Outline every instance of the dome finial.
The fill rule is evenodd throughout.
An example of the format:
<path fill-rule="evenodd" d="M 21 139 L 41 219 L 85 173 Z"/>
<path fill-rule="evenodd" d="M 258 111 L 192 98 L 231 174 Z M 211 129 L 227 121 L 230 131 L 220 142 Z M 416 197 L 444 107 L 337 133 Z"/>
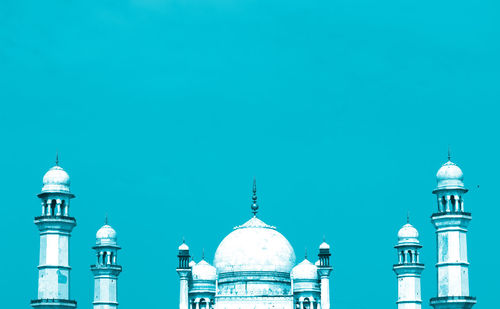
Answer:
<path fill-rule="evenodd" d="M 205 258 L 205 252 L 203 247 L 202 249 L 202 260 L 206 259 Z"/>
<path fill-rule="evenodd" d="M 305 257 L 306 261 L 308 256 L 307 255 L 307 246 L 305 249 Z"/>
<path fill-rule="evenodd" d="M 105 225 L 108 225 L 108 216 L 106 213 L 105 218 Z"/>
<path fill-rule="evenodd" d="M 407 223 L 411 222 L 410 221 L 410 213 L 411 212 L 407 211 Z"/>
<path fill-rule="evenodd" d="M 256 179 L 254 176 L 253 185 L 253 189 L 252 202 L 253 200 L 251 207 L 254 215 L 255 217 L 258 211 L 257 196 L 256 194 L 257 190 L 256 183 Z"/>
<path fill-rule="evenodd" d="M 451 154 L 450 145 L 448 145 L 448 161 L 451 161 Z"/>
<path fill-rule="evenodd" d="M 55 165 L 58 166 L 59 162 L 58 156 L 58 152 L 56 150 L 56 154 Z"/>

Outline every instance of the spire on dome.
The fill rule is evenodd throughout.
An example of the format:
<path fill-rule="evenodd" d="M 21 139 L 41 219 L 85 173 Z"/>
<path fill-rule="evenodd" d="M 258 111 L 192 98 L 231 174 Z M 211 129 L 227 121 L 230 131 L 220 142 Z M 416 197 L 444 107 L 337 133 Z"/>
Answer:
<path fill-rule="evenodd" d="M 411 212 L 407 211 L 407 221 L 408 225 L 410 221 L 410 213 Z"/>
<path fill-rule="evenodd" d="M 58 153 L 56 150 L 56 154 L 55 165 L 58 166 L 59 164 Z"/>
<path fill-rule="evenodd" d="M 448 145 L 448 161 L 451 161 L 451 154 L 450 145 Z"/>
<path fill-rule="evenodd" d="M 257 203 L 257 198 L 256 191 L 257 193 L 256 183 L 256 179 L 254 176 L 253 185 L 253 192 L 252 201 L 253 201 L 251 206 L 254 216 L 256 216 L 259 207 Z"/>

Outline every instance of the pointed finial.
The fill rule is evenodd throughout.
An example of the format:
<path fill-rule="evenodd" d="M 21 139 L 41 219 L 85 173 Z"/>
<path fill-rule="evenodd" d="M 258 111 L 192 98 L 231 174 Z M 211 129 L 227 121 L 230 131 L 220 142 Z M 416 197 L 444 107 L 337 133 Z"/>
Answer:
<path fill-rule="evenodd" d="M 307 261 L 308 256 L 307 255 L 307 246 L 305 249 L 305 258 Z"/>
<path fill-rule="evenodd" d="M 202 249 L 202 260 L 206 259 L 205 258 L 205 252 L 203 247 Z"/>
<path fill-rule="evenodd" d="M 448 145 L 448 161 L 451 161 L 451 154 L 450 145 Z"/>
<path fill-rule="evenodd" d="M 324 234 L 323 237 L 323 242 L 326 242 L 326 238 Z"/>
<path fill-rule="evenodd" d="M 55 163 L 57 167 L 59 163 L 58 155 L 58 153 L 56 150 L 56 156 Z"/>
<path fill-rule="evenodd" d="M 411 212 L 407 211 L 407 223 L 411 222 L 410 221 L 410 213 Z"/>
<path fill-rule="evenodd" d="M 256 192 L 257 192 L 256 183 L 256 178 L 254 176 L 253 184 L 253 188 L 252 203 L 251 207 L 254 215 L 255 217 L 258 211 L 257 197 Z"/>
<path fill-rule="evenodd" d="M 106 213 L 105 220 L 105 225 L 108 225 L 108 216 Z"/>

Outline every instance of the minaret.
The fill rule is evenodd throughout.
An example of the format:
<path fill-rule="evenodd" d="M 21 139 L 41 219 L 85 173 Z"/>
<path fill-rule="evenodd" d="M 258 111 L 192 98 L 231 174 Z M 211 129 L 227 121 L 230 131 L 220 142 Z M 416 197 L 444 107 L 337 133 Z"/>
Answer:
<path fill-rule="evenodd" d="M 117 294 L 117 279 L 122 270 L 121 266 L 117 264 L 117 253 L 120 248 L 117 244 L 117 238 L 116 231 L 108 224 L 106 218 L 106 224 L 99 229 L 96 235 L 96 244 L 93 248 L 96 252 L 97 259 L 96 264 L 91 266 L 91 270 L 94 275 L 94 290 L 93 309 L 114 309 L 118 307 Z"/>
<path fill-rule="evenodd" d="M 468 190 L 464 187 L 463 180 L 463 174 L 461 170 L 457 165 L 450 161 L 450 156 L 448 156 L 448 161 L 441 167 L 437 173 L 437 187 L 433 192 L 437 198 L 437 212 L 431 216 L 431 220 L 436 229 L 437 243 L 437 283 L 438 293 L 437 297 L 431 299 L 430 304 L 436 309 L 470 309 L 476 302 L 475 297 L 471 297 L 469 293 L 469 288 L 468 269 L 469 265 L 467 257 L 467 229 L 468 225 L 471 220 L 471 214 L 465 211 L 464 207 L 463 196 Z"/>
<path fill-rule="evenodd" d="M 39 272 L 38 287 L 38 295 L 37 299 L 31 301 L 31 305 L 35 308 L 39 307 L 48 308 L 56 308 L 63 309 L 76 308 L 77 302 L 70 299 L 70 272 L 71 268 L 69 264 L 69 240 L 73 229 L 76 225 L 76 220 L 69 215 L 70 200 L 75 197 L 70 191 L 70 177 L 59 165 L 56 157 L 56 165 L 49 170 L 43 177 L 43 186 L 41 192 L 38 196 L 41 200 L 41 216 L 35 217 L 34 221 L 40 232 L 40 250 L 38 272 Z"/>
<path fill-rule="evenodd" d="M 398 309 L 421 309 L 422 300 L 421 299 L 421 274 L 424 268 L 424 265 L 420 263 L 420 258 L 419 249 L 422 247 L 418 239 L 419 235 L 418 231 L 410 224 L 408 218 L 408 223 L 403 226 L 398 233 L 398 243 L 395 247 L 398 253 L 398 263 L 393 266 L 393 269 L 397 276 L 398 282 L 398 298 L 397 303 Z"/>
<path fill-rule="evenodd" d="M 319 259 L 318 272 L 320 276 L 321 292 L 321 309 L 330 309 L 330 292 L 329 279 L 332 268 L 330 265 L 330 247 L 327 243 L 323 241 L 319 248 L 319 253 L 318 255 Z"/>
<path fill-rule="evenodd" d="M 180 278 L 180 296 L 179 309 L 189 309 L 189 278 L 191 273 L 190 260 L 189 247 L 184 242 L 179 246 L 178 250 L 179 250 L 178 256 L 179 262 L 177 270 Z"/>

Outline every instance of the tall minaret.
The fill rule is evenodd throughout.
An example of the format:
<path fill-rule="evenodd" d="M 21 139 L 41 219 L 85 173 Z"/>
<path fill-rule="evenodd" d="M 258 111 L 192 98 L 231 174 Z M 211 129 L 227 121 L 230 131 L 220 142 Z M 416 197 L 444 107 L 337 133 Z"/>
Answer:
<path fill-rule="evenodd" d="M 114 309 L 118 307 L 117 294 L 117 279 L 122 270 L 121 266 L 117 264 L 117 253 L 120 248 L 117 244 L 117 238 L 115 230 L 108 224 L 106 218 L 106 224 L 99 229 L 96 235 L 96 245 L 92 248 L 96 250 L 97 260 L 96 264 L 91 266 L 91 270 L 94 275 L 94 292 L 93 309 Z"/>
<path fill-rule="evenodd" d="M 398 233 L 398 243 L 395 247 L 398 253 L 398 263 L 393 266 L 393 270 L 397 274 L 398 282 L 398 299 L 397 301 L 398 309 L 420 309 L 422 301 L 421 298 L 421 285 L 420 280 L 421 274 L 424 268 L 424 264 L 420 264 L 420 257 L 419 250 L 421 246 L 418 238 L 419 236 L 418 232 L 409 222 L 401 228 Z"/>
<path fill-rule="evenodd" d="M 437 297 L 431 299 L 430 304 L 436 309 L 470 309 L 476 302 L 475 297 L 471 297 L 469 293 L 469 288 L 468 269 L 469 265 L 467 257 L 467 227 L 471 219 L 471 214 L 466 212 L 464 208 L 463 196 L 468 190 L 464 187 L 463 180 L 463 174 L 460 168 L 450 161 L 449 155 L 448 160 L 437 172 L 437 187 L 433 192 L 437 198 L 437 212 L 431 216 L 431 220 L 436 229 L 437 243 L 437 276 L 438 280 L 437 285 L 438 290 Z"/>
<path fill-rule="evenodd" d="M 323 241 L 319 248 L 319 253 L 318 255 L 319 259 L 318 272 L 320 277 L 321 291 L 321 309 L 330 309 L 330 290 L 329 279 L 332 269 L 330 262 L 330 247 L 327 243 Z"/>
<path fill-rule="evenodd" d="M 179 250 L 178 256 L 179 262 L 177 270 L 180 278 L 180 296 L 179 309 L 189 309 L 189 279 L 191 272 L 190 260 L 189 247 L 184 242 L 179 246 L 178 250 Z"/>
<path fill-rule="evenodd" d="M 37 299 L 31 301 L 31 305 L 35 308 L 39 307 L 48 308 L 56 308 L 63 309 L 76 308 L 77 302 L 70 299 L 70 272 L 71 268 L 69 265 L 69 240 L 73 229 L 76 225 L 76 220 L 69 215 L 70 200 L 75 197 L 70 191 L 70 177 L 59 165 L 56 157 L 56 165 L 49 170 L 43 177 L 43 186 L 41 192 L 38 196 L 41 200 L 41 216 L 35 217 L 34 221 L 40 232 L 40 251 L 38 271 L 39 272 L 38 287 L 38 295 Z"/>

